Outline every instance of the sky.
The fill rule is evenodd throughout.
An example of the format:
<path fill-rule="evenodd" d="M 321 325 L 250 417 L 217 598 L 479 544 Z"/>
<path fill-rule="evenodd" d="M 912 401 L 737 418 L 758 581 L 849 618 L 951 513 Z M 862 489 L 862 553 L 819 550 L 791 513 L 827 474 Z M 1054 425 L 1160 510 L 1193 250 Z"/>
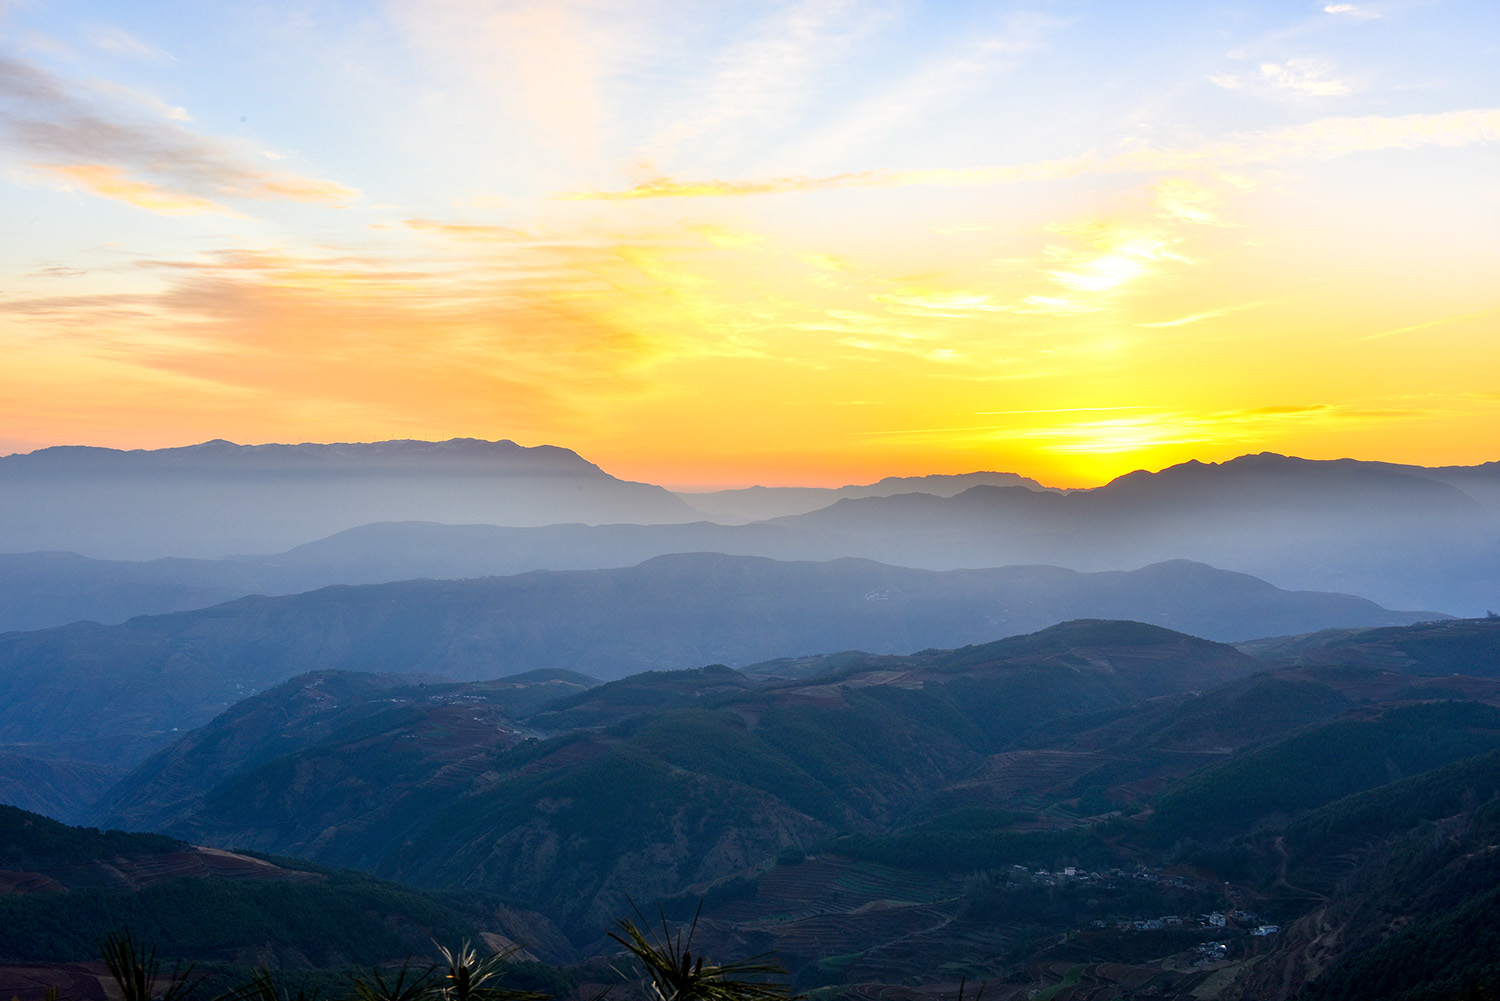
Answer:
<path fill-rule="evenodd" d="M 471 437 L 568 446 L 615 475 L 682 488 L 868 482 L 883 476 L 1007 469 L 1056 485 L 1091 486 L 1131 470 L 1263 451 L 1441 465 L 1500 460 L 1500 7 L 1492 0 L 1371 0 L 1367 2 L 1007 2 L 520 0 L 0 2 L 0 455 L 63 443 L 149 449 L 223 438 L 243 443 Z"/>

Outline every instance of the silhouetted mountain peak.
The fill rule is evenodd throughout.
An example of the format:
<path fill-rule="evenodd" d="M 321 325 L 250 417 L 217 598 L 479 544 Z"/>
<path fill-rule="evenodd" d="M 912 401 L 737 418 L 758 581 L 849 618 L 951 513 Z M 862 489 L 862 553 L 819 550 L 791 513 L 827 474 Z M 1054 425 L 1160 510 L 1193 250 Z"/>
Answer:
<path fill-rule="evenodd" d="M 294 443 L 239 444 L 222 438 L 180 447 L 123 450 L 85 446 L 56 446 L 0 458 L 0 463 L 29 471 L 62 470 L 157 473 L 171 469 L 193 470 L 203 466 L 216 472 L 242 471 L 256 474 L 279 468 L 332 471 L 339 470 L 383 469 L 394 464 L 417 463 L 425 468 L 507 472 L 591 474 L 614 479 L 570 449 L 550 445 L 524 446 L 507 439 L 492 441 L 473 438 L 456 438 L 443 441 L 400 439 L 361 443 Z"/>

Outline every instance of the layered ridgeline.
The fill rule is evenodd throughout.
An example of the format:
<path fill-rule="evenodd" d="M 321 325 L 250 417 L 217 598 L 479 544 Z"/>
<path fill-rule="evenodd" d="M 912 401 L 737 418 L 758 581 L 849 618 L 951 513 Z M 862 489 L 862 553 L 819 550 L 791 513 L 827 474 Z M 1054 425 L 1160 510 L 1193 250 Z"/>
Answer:
<path fill-rule="evenodd" d="M 958 975 L 989 978 L 1006 1001 L 1058 986 L 1052 996 L 1270 997 L 1452 998 L 1500 983 L 1488 961 L 1500 795 L 1500 679 L 1449 673 L 1453 665 L 1491 665 L 1500 621 L 1475 620 L 1368 631 L 1269 666 L 1231 648 L 1143 624 L 1081 621 L 982 646 L 893 657 L 846 654 L 782 660 L 738 672 L 722 667 L 641 675 L 585 689 L 576 677 L 550 679 L 579 689 L 521 709 L 490 685 L 417 685 L 338 674 L 307 676 L 248 700 L 148 761 L 98 806 L 97 821 L 157 828 L 198 843 L 291 852 L 424 885 L 499 888 L 558 923 L 584 952 L 605 947 L 598 930 L 633 902 L 687 918 L 703 899 L 700 948 L 716 956 L 776 951 L 802 986 L 899 984 L 954 988 Z"/>
<path fill-rule="evenodd" d="M 212 608 L 133 620 L 113 627 L 82 623 L 47 630 L 0 635 L 0 749 L 31 757 L 132 765 L 178 730 L 199 726 L 238 700 L 306 671 L 331 669 L 438 675 L 457 680 L 489 679 L 541 669 L 564 669 L 607 680 L 644 670 L 691 668 L 714 662 L 736 666 L 830 649 L 858 649 L 880 654 L 981 642 L 1079 617 L 1135 619 L 1221 640 L 1304 632 L 1335 625 L 1386 625 L 1431 617 L 1432 613 L 1397 613 L 1348 595 L 1281 591 L 1257 579 L 1182 561 L 1132 571 L 1083 574 L 1046 566 L 942 572 L 912 570 L 852 559 L 825 563 L 785 563 L 750 557 L 691 554 L 662 557 L 622 570 L 538 572 L 509 577 L 327 588 L 300 595 L 244 598 Z"/>
<path fill-rule="evenodd" d="M 1005 473 L 913 478 L 829 491 L 782 488 L 683 496 L 614 479 L 565 449 L 523 449 L 508 442 L 395 442 L 361 446 L 234 446 L 223 443 L 139 454 L 86 449 L 76 476 L 69 461 L 76 450 L 52 450 L 0 459 L 0 556 L 0 630 L 42 628 L 82 619 L 116 623 L 134 615 L 205 607 L 242 594 L 291 594 L 331 584 L 512 574 L 530 570 L 622 568 L 665 553 L 710 552 L 787 559 L 868 558 L 927 570 L 1042 563 L 1082 570 L 1127 569 L 1183 557 L 1259 576 L 1280 586 L 1358 594 L 1388 606 L 1480 615 L 1500 600 L 1500 465 L 1433 469 L 1351 461 L 1317 462 L 1272 455 L 1248 456 L 1221 464 L 1188 463 L 1153 473 L 1133 473 L 1092 491 L 1049 491 Z M 748 512 L 803 511 L 751 524 L 715 524 L 689 507 L 690 502 L 736 523 Z M 200 552 L 215 559 L 101 560 L 103 555 L 159 556 Z M 278 552 L 273 556 L 224 557 L 234 553 Z"/>

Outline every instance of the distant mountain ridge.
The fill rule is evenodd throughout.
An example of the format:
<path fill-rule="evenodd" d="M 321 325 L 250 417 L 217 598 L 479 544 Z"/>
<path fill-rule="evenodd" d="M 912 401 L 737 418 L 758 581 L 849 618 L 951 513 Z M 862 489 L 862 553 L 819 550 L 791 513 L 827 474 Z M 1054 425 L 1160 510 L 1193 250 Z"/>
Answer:
<path fill-rule="evenodd" d="M 603 472 L 570 449 L 550 445 L 522 446 L 512 441 L 457 438 L 443 441 L 400 439 L 363 443 L 277 443 L 242 445 L 221 438 L 181 447 L 124 450 L 93 446 L 56 446 L 0 457 L 9 469 L 46 469 L 84 474 L 106 468 L 135 472 L 194 471 L 215 467 L 227 470 L 271 470 L 318 466 L 351 470 L 399 466 L 416 461 L 447 469 L 466 466 L 482 473 L 503 465 L 511 470 L 563 474 Z"/>
<path fill-rule="evenodd" d="M 822 546 L 858 549 L 871 558 L 902 565 L 939 566 L 1045 563 L 1095 571 L 1180 557 L 1249 573 L 1282 586 L 1356 593 L 1390 606 L 1439 608 L 1455 614 L 1478 615 L 1500 594 L 1500 517 L 1458 487 L 1437 478 L 1353 460 L 1315 461 L 1264 453 L 1215 464 L 1188 462 L 1153 473 L 1138 470 L 1097 489 L 1060 494 L 980 485 L 948 499 L 918 494 L 845 500 L 810 514 L 773 520 L 772 524 L 821 538 Z M 1476 493 L 1500 483 L 1500 467 L 1475 467 Z"/>
<path fill-rule="evenodd" d="M 567 450 L 484 441 L 337 446 L 234 446 L 224 442 L 143 454 L 78 449 L 139 470 L 129 476 L 18 476 L 15 460 L 74 468 L 67 449 L 0 459 L 0 548 L 67 549 L 142 553 L 177 539 L 201 551 L 275 551 L 273 556 L 99 561 L 63 552 L 0 553 L 0 630 L 43 628 L 83 619 L 106 622 L 201 607 L 251 593 L 284 594 L 335 584 L 627 567 L 659 555 L 698 551 L 816 562 L 852 556 L 931 570 L 1045 564 L 1085 571 L 1128 569 L 1181 558 L 1252 574 L 1282 587 L 1356 594 L 1387 606 L 1476 615 L 1500 605 L 1500 464 L 1429 469 L 1347 460 L 1313 461 L 1265 453 L 1218 464 L 1187 462 L 1155 473 L 1135 472 L 1094 490 L 1063 492 L 990 482 L 1004 473 L 880 481 L 814 511 L 735 526 L 705 521 L 679 497 L 654 486 L 619 482 Z M 236 473 L 152 473 L 157 468 L 200 470 L 228 462 Z M 951 494 L 976 478 L 985 483 Z"/>
<path fill-rule="evenodd" d="M 71 551 L 98 557 L 131 559 L 273 552 L 361 524 L 397 520 L 538 525 L 559 522 L 683 522 L 699 515 L 662 487 L 617 479 L 568 449 L 551 446 L 524 447 L 508 440 L 455 439 L 442 442 L 400 440 L 370 443 L 238 445 L 221 439 L 182 448 L 128 451 L 68 445 L 0 458 L 0 552 Z"/>

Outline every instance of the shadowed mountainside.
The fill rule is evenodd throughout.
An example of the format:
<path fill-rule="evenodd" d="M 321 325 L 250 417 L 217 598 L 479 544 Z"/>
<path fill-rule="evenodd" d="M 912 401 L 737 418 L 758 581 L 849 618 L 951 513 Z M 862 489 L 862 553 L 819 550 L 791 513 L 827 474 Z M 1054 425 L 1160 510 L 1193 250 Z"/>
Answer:
<path fill-rule="evenodd" d="M 504 717 L 477 687 L 460 686 L 377 713 L 319 702 L 327 736 L 277 758 L 214 754 L 212 747 L 255 745 L 202 736 L 237 724 L 227 715 L 136 771 L 115 817 L 208 842 L 289 850 L 427 885 L 503 886 L 560 923 L 585 950 L 596 948 L 599 923 L 636 900 L 685 919 L 706 898 L 699 945 L 718 954 L 774 949 L 802 984 L 934 983 L 931 956 L 1023 985 L 1007 999 L 1050 985 L 1047 962 L 1091 969 L 1076 998 L 1108 996 L 1111 984 L 1157 983 L 1156 997 L 1281 998 L 1333 963 L 1371 983 L 1359 955 L 1401 929 L 1404 913 L 1435 923 L 1402 948 L 1433 948 L 1450 901 L 1470 934 L 1481 935 L 1488 883 L 1464 883 L 1486 870 L 1500 772 L 1487 765 L 1500 746 L 1500 683 L 1348 666 L 1288 667 L 1247 675 L 1257 664 L 1233 649 L 1134 622 L 1075 622 L 981 646 L 898 657 L 829 656 L 821 674 L 790 683 L 756 683 L 723 667 L 642 675 L 570 695 L 525 718 Z M 302 697 L 313 678 L 259 696 L 255 718 Z M 1142 934 L 1142 917 L 1178 914 L 1172 934 Z M 1246 934 L 1266 920 L 1291 927 L 1286 941 Z M 1500 626 L 1483 620 L 1451 635 L 1481 641 Z M 176 797 L 186 766 L 198 764 L 196 796 Z M 1232 911 L 1229 929 L 1211 927 L 1199 911 Z M 1461 978 L 1465 960 L 1449 947 L 1440 964 Z M 1231 952 L 1204 961 L 1203 941 L 1228 942 Z M 1413 626 L 1408 647 L 1434 640 Z M 475 721 L 455 725 L 459 706 Z"/>
<path fill-rule="evenodd" d="M 329 669 L 432 674 L 462 680 L 501 677 L 542 668 L 562 668 L 609 680 L 645 670 L 723 663 L 734 666 L 828 649 L 859 649 L 883 653 L 977 642 L 1082 616 L 1138 619 L 1224 640 L 1308 630 L 1335 623 L 1400 623 L 1423 615 L 1392 612 L 1351 596 L 1283 592 L 1253 578 L 1180 561 L 1129 572 L 1081 574 L 1048 566 L 940 572 L 903 569 L 855 559 L 816 564 L 703 554 L 658 558 L 624 570 L 544 572 L 468 581 L 415 581 L 357 587 L 331 587 L 299 596 L 244 598 L 213 608 L 138 619 L 114 627 L 83 623 L 39 632 L 0 634 L 0 696 L 9 708 L 0 724 L 0 744 L 24 755 L 135 763 L 179 730 L 201 725 L 238 700 L 306 671 Z M 111 740 L 134 742 L 129 748 L 99 743 Z"/>
<path fill-rule="evenodd" d="M 573 949 L 543 916 L 507 906 L 492 894 L 435 895 L 353 872 L 343 872 L 289 859 L 273 859 L 190 845 L 167 836 L 68 827 L 53 820 L 8 806 L 0 806 L 0 962 L 96 960 L 101 940 L 125 926 L 147 929 L 153 946 L 175 956 L 246 966 L 400 962 L 412 953 L 429 953 L 433 937 L 449 943 L 492 936 L 527 939 L 534 951 L 555 962 L 573 959 Z"/>
<path fill-rule="evenodd" d="M 639 675 L 601 685 L 556 672 L 533 677 L 540 687 L 420 682 L 332 673 L 305 676 L 251 698 L 144 764 L 101 809 L 100 820 L 154 826 L 201 843 L 289 850 L 434 887 L 493 887 L 515 896 L 509 915 L 535 909 L 562 927 L 583 954 L 612 951 L 599 931 L 631 905 L 684 922 L 704 903 L 693 951 L 717 956 L 775 952 L 803 991 L 827 985 L 859 997 L 952 998 L 959 976 L 984 977 L 1003 1001 L 1039 996 L 1086 1001 L 1125 995 L 1240 1001 L 1310 997 L 1443 1001 L 1500 987 L 1484 948 L 1491 941 L 1500 775 L 1500 679 L 1437 673 L 1452 664 L 1486 665 L 1500 619 L 1368 630 L 1363 648 L 1402 651 L 1385 667 L 1346 661 L 1265 666 L 1235 649 L 1136 622 L 1077 621 L 975 647 L 887 657 L 847 652 L 756 666 L 742 674 L 723 666 Z M 185 900 L 152 901 L 175 914 Z M 282 869 L 328 871 L 275 859 Z"/>
<path fill-rule="evenodd" d="M 303 700 L 303 680 L 256 698 L 266 709 L 232 713 L 145 763 L 101 808 L 101 822 L 157 829 L 203 841 L 297 854 L 436 886 L 462 879 L 534 899 L 577 935 L 599 927 L 635 899 L 648 901 L 768 858 L 788 843 L 806 844 L 839 831 L 877 829 L 889 825 L 979 758 L 1048 719 L 1219 683 L 1257 670 L 1258 662 L 1225 646 L 1144 624 L 1094 621 L 1063 624 L 1028 636 L 957 650 L 861 660 L 828 677 L 789 685 L 745 685 L 725 667 L 647 675 L 577 693 L 524 720 L 506 716 L 479 685 L 456 688 L 437 698 L 411 694 L 372 716 L 363 708 L 337 711 L 326 737 L 269 761 L 257 751 L 226 757 L 212 753 L 238 729 L 238 720 L 278 715 L 281 703 Z M 613 704 L 616 710 L 580 721 L 578 710 Z M 632 690 L 623 713 L 613 692 Z M 604 729 L 571 730 L 583 721 Z M 521 740 L 527 730 L 546 739 Z"/>

